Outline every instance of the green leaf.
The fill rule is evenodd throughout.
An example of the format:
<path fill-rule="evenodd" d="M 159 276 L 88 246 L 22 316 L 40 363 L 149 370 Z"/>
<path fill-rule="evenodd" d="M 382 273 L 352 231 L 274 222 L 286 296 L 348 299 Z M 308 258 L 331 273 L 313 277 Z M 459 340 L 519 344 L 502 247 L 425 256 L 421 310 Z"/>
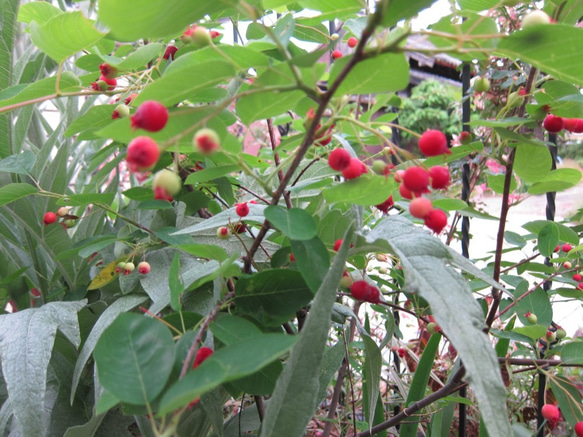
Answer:
<path fill-rule="evenodd" d="M 337 90 L 337 94 L 363 94 L 388 92 L 401 90 L 407 87 L 409 80 L 409 65 L 404 54 L 395 54 L 389 53 L 367 59 L 358 63 L 350 72 Z M 330 74 L 329 82 L 331 83 L 336 80 L 343 69 L 350 59 L 350 55 L 335 61 Z"/>
<path fill-rule="evenodd" d="M 583 37 L 583 28 L 576 27 L 557 23 L 550 26 L 545 25 L 535 26 L 513 33 L 500 41 L 497 51 L 499 55 L 509 57 L 513 59 L 519 58 L 524 62 L 534 66 L 558 79 L 564 80 L 570 83 L 583 86 L 583 78 L 580 73 L 583 69 L 583 59 L 580 55 L 579 43 Z M 556 42 L 561 41 L 561 50 L 557 50 Z"/>
<path fill-rule="evenodd" d="M 79 117 L 74 119 L 68 128 L 65 133 L 65 137 L 72 137 L 73 135 L 88 131 L 95 131 L 106 126 L 112 122 L 112 114 L 115 108 L 115 105 L 96 105 L 91 107 L 88 111 Z"/>
<path fill-rule="evenodd" d="M 164 415 L 190 403 L 193 399 L 226 382 L 238 379 L 254 373 L 280 357 L 290 349 L 296 343 L 297 337 L 281 334 L 261 334 L 249 338 L 238 343 L 218 350 L 195 370 L 190 372 L 183 378 L 171 386 L 162 398 L 158 414 Z"/>
<path fill-rule="evenodd" d="M 136 106 L 148 100 L 156 100 L 166 106 L 172 106 L 184 100 L 195 96 L 197 92 L 214 86 L 234 76 L 235 71 L 232 65 L 223 60 L 214 60 L 201 63 L 194 68 L 183 68 L 166 74 L 161 78 L 148 85 L 135 100 Z M 192 79 L 196 76 L 196 80 Z"/>
<path fill-rule="evenodd" d="M 198 0 L 194 3 L 186 0 L 179 0 L 173 3 L 172 7 L 168 7 L 168 3 L 164 0 L 127 0 L 121 3 L 116 0 L 100 0 L 98 11 L 100 20 L 110 28 L 116 40 L 125 41 L 134 41 L 140 39 L 152 39 L 178 35 L 184 31 L 190 24 L 198 21 L 206 15 L 211 15 L 222 10 L 226 9 L 227 5 L 223 2 L 219 2 L 212 0 Z"/>
<path fill-rule="evenodd" d="M 378 175 L 366 174 L 358 178 L 346 181 L 340 184 L 334 185 L 333 187 L 323 190 L 323 196 L 328 202 L 335 203 L 340 202 L 368 206 L 380 204 L 388 199 L 395 188 L 394 178 L 387 178 Z"/>
<path fill-rule="evenodd" d="M 12 155 L 0 160 L 0 172 L 5 172 L 19 174 L 28 175 L 32 169 L 36 160 L 36 156 L 33 152 L 29 151 L 24 151 L 17 155 Z"/>
<path fill-rule="evenodd" d="M 320 238 L 316 236 L 310 240 L 298 241 L 300 240 L 291 240 L 292 253 L 294 254 L 296 264 L 309 287 L 314 293 L 318 290 L 329 269 L 330 263 L 330 258 L 328 250 Z"/>
<path fill-rule="evenodd" d="M 541 254 L 546 257 L 551 257 L 553 253 L 555 248 L 559 243 L 559 230 L 556 224 L 553 222 L 546 225 L 539 231 L 538 236 L 538 248 Z"/>
<path fill-rule="evenodd" d="M 140 47 L 120 62 L 118 63 L 111 63 L 120 70 L 133 70 L 146 68 L 148 63 L 161 55 L 165 49 L 165 45 L 161 43 L 151 43 Z"/>
<path fill-rule="evenodd" d="M 516 148 L 516 152 L 514 164 L 514 169 L 517 175 L 523 180 L 527 182 L 537 182 L 544 179 L 548 175 L 551 170 L 552 162 L 551 154 L 546 146 L 535 146 L 528 144 L 519 144 Z"/>
<path fill-rule="evenodd" d="M 576 384 L 568 378 L 563 376 L 554 376 L 549 378 L 550 385 L 557 400 L 562 414 L 570 426 L 575 426 L 576 422 L 583 421 L 583 414 L 581 411 L 581 394 Z"/>
<path fill-rule="evenodd" d="M 351 224 L 343 237 L 344 242 L 340 248 L 328 273 L 316 295 L 298 341 L 292 350 L 284 371 L 278 380 L 274 393 L 267 408 L 261 430 L 260 437 L 276 436 L 281 437 L 295 437 L 304 434 L 305 430 L 317 407 L 319 387 L 320 370 L 328 339 L 328 333 L 331 323 L 331 313 L 336 297 L 336 291 L 341 278 L 350 242 L 353 236 L 353 228 Z"/>
<path fill-rule="evenodd" d="M 216 230 L 218 227 L 227 225 L 230 223 L 236 223 L 240 218 L 236 213 L 235 208 L 231 208 L 208 219 L 203 220 L 199 223 L 176 231 L 173 235 L 190 234 L 194 234 L 211 229 Z M 265 205 L 253 204 L 249 204 L 250 213 L 245 218 L 245 222 L 252 222 L 262 224 L 265 219 L 263 213 L 266 207 Z"/>
<path fill-rule="evenodd" d="M 60 9 L 47 2 L 29 2 L 21 5 L 18 14 L 18 22 L 29 23 L 35 21 L 39 24 L 44 24 L 52 18 L 63 13 Z"/>
<path fill-rule="evenodd" d="M 0 206 L 4 205 L 24 197 L 37 193 L 37 189 L 32 185 L 24 183 L 12 183 L 4 186 L 0 188 Z"/>
<path fill-rule="evenodd" d="M 205 258 L 214 259 L 221 262 L 228 259 L 228 255 L 226 251 L 222 248 L 214 245 L 208 244 L 194 244 L 182 245 L 183 244 L 174 246 L 175 247 L 198 258 Z"/>
<path fill-rule="evenodd" d="M 499 6 L 503 3 L 499 0 L 458 0 L 460 7 L 463 11 L 469 11 L 478 12 L 486 10 Z"/>
<path fill-rule="evenodd" d="M 527 337 L 535 341 L 540 338 L 545 336 L 547 329 L 545 326 L 539 325 L 532 325 L 530 326 L 516 327 L 512 330 L 519 334 Z"/>
<path fill-rule="evenodd" d="M 55 302 L 46 304 L 39 308 L 28 309 L 14 313 L 0 316 L 0 353 L 2 357 L 2 373 L 5 381 L 11 408 L 20 434 L 28 436 L 46 436 L 47 425 L 44 414 L 38 414 L 45 410 L 45 395 L 47 391 L 47 371 L 57 331 L 61 331 L 74 346 L 78 347 L 81 342 L 77 314 L 86 304 L 86 300 L 73 302 Z"/>
<path fill-rule="evenodd" d="M 97 367 L 100 382 L 106 390 L 122 401 L 136 405 L 144 405 L 155 399 L 165 386 L 173 367 L 175 352 L 174 342 L 171 332 L 159 321 L 136 314 L 125 313 L 119 315 L 115 321 L 103 332 L 94 350 L 94 356 Z"/>
<path fill-rule="evenodd" d="M 407 0 L 391 0 L 387 9 L 384 13 L 382 21 L 382 26 L 387 27 L 393 27 L 399 20 L 408 19 L 418 14 L 422 10 L 430 6 L 435 0 L 417 0 L 414 2 Z"/>
<path fill-rule="evenodd" d="M 568 364 L 572 364 L 583 365 L 583 342 L 572 342 L 564 345 L 561 350 L 561 359 L 563 363 Z"/>
<path fill-rule="evenodd" d="M 384 218 L 366 237 L 367 241 L 384 251 L 395 254 L 400 260 L 405 276 L 406 291 L 416 294 L 427 300 L 438 323 L 459 353 L 467 370 L 467 378 L 476 395 L 482 416 L 487 424 L 490 435 L 512 435 L 506 411 L 506 390 L 501 378 L 495 352 L 487 336 L 481 331 L 484 325 L 483 312 L 473 295 L 466 280 L 450 266 L 478 270 L 468 261 L 433 237 L 404 218 L 399 216 Z M 481 273 L 472 271 L 472 274 L 482 275 Z M 483 274 L 483 279 L 492 280 Z"/>
<path fill-rule="evenodd" d="M 326 0 L 301 0 L 297 2 L 303 7 L 322 12 L 323 17 L 317 17 L 322 20 L 329 18 L 336 18 L 343 19 L 341 18 L 352 16 L 362 8 L 362 4 L 357 0 L 336 0 L 332 1 Z"/>
<path fill-rule="evenodd" d="M 555 191 L 562 191 L 572 187 L 578 184 L 582 176 L 579 170 L 571 168 L 563 168 L 550 171 L 544 179 L 534 184 L 528 189 L 528 193 L 533 195 L 542 194 Z"/>
<path fill-rule="evenodd" d="M 31 37 L 34 44 L 42 51 L 58 63 L 60 63 L 76 53 L 93 45 L 103 38 L 105 34 L 100 32 L 94 27 L 92 22 L 83 16 L 80 11 L 74 11 L 57 15 L 47 21 L 43 24 L 32 22 L 30 26 Z"/>
<path fill-rule="evenodd" d="M 317 226 L 315 221 L 311 215 L 301 208 L 293 208 L 287 209 L 277 206 L 269 206 L 264 211 L 265 217 L 274 226 L 291 239 L 301 241 L 310 240 L 316 236 L 317 230 Z"/>
<path fill-rule="evenodd" d="M 530 232 L 538 235 L 544 227 L 550 223 L 554 223 L 557 227 L 559 231 L 559 237 L 560 241 L 570 243 L 574 245 L 579 245 L 579 238 L 576 232 L 571 228 L 559 223 L 555 223 L 550 221 L 544 220 L 535 220 L 522 225 L 523 228 Z"/>
<path fill-rule="evenodd" d="M 425 394 L 434 362 L 441 338 L 441 334 L 433 334 L 427 343 L 417 367 L 414 373 L 413 380 L 404 406 L 409 406 L 413 403 L 423 398 Z M 401 426 L 399 434 L 400 437 L 414 437 L 417 435 L 418 421 L 412 421 L 412 423 L 406 423 Z"/>
<path fill-rule="evenodd" d="M 176 311 L 181 311 L 181 304 L 180 300 L 181 294 L 185 291 L 184 283 L 180 274 L 180 257 L 178 252 L 175 252 L 173 260 L 170 268 L 168 282 L 169 280 L 170 296 L 170 301 L 172 309 Z"/>
<path fill-rule="evenodd" d="M 462 210 L 468 207 L 467 203 L 459 199 L 449 199 L 446 198 L 442 199 L 435 199 L 432 203 L 434 208 L 438 208 L 443 210 L 448 211 Z"/>
<path fill-rule="evenodd" d="M 235 303 L 236 307 L 245 314 L 249 314 L 266 324 L 273 325 L 278 325 L 288 320 L 290 316 L 307 304 L 313 298 L 313 294 L 309 289 L 300 272 L 287 269 L 271 269 L 249 276 L 241 277 L 237 283 Z"/>
<path fill-rule="evenodd" d="M 147 296 L 123 296 L 114 301 L 101 315 L 93 327 L 90 333 L 85 341 L 76 361 L 72 379 L 70 403 L 74 403 L 75 393 L 79 383 L 83 370 L 93 351 L 103 331 L 110 326 L 120 313 L 126 312 L 147 300 Z"/>
<path fill-rule="evenodd" d="M 372 428 L 374 420 L 375 412 L 380 393 L 380 384 L 382 365 L 382 354 L 376 342 L 368 335 L 362 336 L 365 348 L 365 359 L 363 371 L 364 383 L 366 390 L 367 397 L 364 400 L 367 407 L 368 413 L 365 418 L 368 424 L 368 430 Z"/>
<path fill-rule="evenodd" d="M 122 192 L 123 195 L 130 199 L 135 200 L 141 202 L 151 200 L 154 196 L 152 188 L 142 187 L 133 187 L 129 189 Z"/>
<path fill-rule="evenodd" d="M 240 171 L 242 169 L 237 165 L 221 165 L 223 166 L 212 167 L 197 171 L 193 173 L 188 176 L 184 183 L 185 185 L 198 183 L 199 182 L 205 182 L 209 181 L 225 176 L 229 175 L 234 172 Z"/>
<path fill-rule="evenodd" d="M 115 197 L 116 193 L 88 193 L 84 194 L 77 194 L 67 195 L 60 199 L 57 203 L 61 205 L 76 206 L 85 206 L 89 204 L 99 204 L 110 205 L 113 201 Z"/>
<path fill-rule="evenodd" d="M 487 177 L 487 181 L 488 187 L 498 194 L 502 194 L 504 191 L 505 175 L 503 174 L 496 175 L 488 174 Z M 513 176 L 510 183 L 510 193 L 517 189 L 517 182 Z"/>

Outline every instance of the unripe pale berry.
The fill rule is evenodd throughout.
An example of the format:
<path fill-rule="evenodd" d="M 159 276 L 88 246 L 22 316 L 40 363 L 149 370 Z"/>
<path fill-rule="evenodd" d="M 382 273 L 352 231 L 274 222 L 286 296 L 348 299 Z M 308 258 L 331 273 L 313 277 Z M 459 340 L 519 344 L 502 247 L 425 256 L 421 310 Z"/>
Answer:
<path fill-rule="evenodd" d="M 149 263 L 145 261 L 143 261 L 138 264 L 138 272 L 141 274 L 148 274 L 150 271 L 151 267 Z"/>
<path fill-rule="evenodd" d="M 168 120 L 169 115 L 166 107 L 159 102 L 155 101 L 145 101 L 137 109 L 135 114 L 131 118 L 131 126 L 134 130 L 140 128 L 152 132 L 157 132 L 164 128 Z"/>
<path fill-rule="evenodd" d="M 336 148 L 329 154 L 328 159 L 328 163 L 331 168 L 338 171 L 342 171 L 347 168 L 350 164 L 351 157 L 349 152 L 342 148 Z"/>
<path fill-rule="evenodd" d="M 66 207 L 61 207 L 57 210 L 57 214 L 59 217 L 63 217 L 69 214 L 69 209 Z"/>
<path fill-rule="evenodd" d="M 426 327 L 428 332 L 431 334 L 433 334 L 437 332 L 440 332 L 439 326 L 434 322 L 429 322 Z"/>
<path fill-rule="evenodd" d="M 114 90 L 117 85 L 117 80 L 114 78 L 108 78 L 102 75 L 99 79 L 98 82 L 103 82 L 107 85 L 105 89 L 103 89 L 103 85 L 101 85 L 103 91 L 108 90 L 106 91 L 110 91 Z"/>
<path fill-rule="evenodd" d="M 565 338 L 567 334 L 566 335 L 566 331 L 562 328 L 558 328 L 555 333 L 556 333 L 556 338 L 559 340 L 561 340 Z"/>
<path fill-rule="evenodd" d="M 571 269 L 572 267 L 572 266 L 571 262 L 567 261 L 565 263 L 564 261 L 563 267 L 566 269 Z"/>
<path fill-rule="evenodd" d="M 434 189 L 445 189 L 449 185 L 450 179 L 450 175 L 449 171 L 447 167 L 439 166 L 435 166 L 430 168 L 429 173 L 431 180 L 431 187 Z"/>
<path fill-rule="evenodd" d="M 478 93 L 487 92 L 490 88 L 490 82 L 487 78 L 483 77 L 478 77 L 474 82 L 474 91 Z"/>
<path fill-rule="evenodd" d="M 466 145 L 470 143 L 472 139 L 472 136 L 470 132 L 466 131 L 462 131 L 459 136 L 459 139 L 461 144 Z"/>
<path fill-rule="evenodd" d="M 409 205 L 409 211 L 412 216 L 417 218 L 424 219 L 429 213 L 433 209 L 432 202 L 428 199 L 423 197 L 419 197 L 412 200 Z"/>
<path fill-rule="evenodd" d="M 116 273 L 120 273 L 124 271 L 126 264 L 125 262 L 119 262 L 116 266 Z"/>
<path fill-rule="evenodd" d="M 331 39 L 335 41 L 336 40 L 340 37 L 338 33 L 333 33 L 330 37 Z"/>
<path fill-rule="evenodd" d="M 430 177 L 428 172 L 424 169 L 418 166 L 414 166 L 407 169 L 403 177 L 403 182 L 407 189 L 413 192 L 426 192 L 428 188 L 430 181 Z"/>
<path fill-rule="evenodd" d="M 217 133 L 213 130 L 209 128 L 203 128 L 196 133 L 193 138 L 193 143 L 195 148 L 199 151 L 205 154 L 209 154 L 216 150 L 220 148 L 220 139 Z"/>
<path fill-rule="evenodd" d="M 545 337 L 547 341 L 548 342 L 554 342 L 556 339 L 556 333 L 552 331 L 548 330 Z"/>
<path fill-rule="evenodd" d="M 347 45 L 351 48 L 355 48 L 358 43 L 358 42 L 357 38 L 353 37 L 350 37 L 347 41 Z"/>
<path fill-rule="evenodd" d="M 51 212 L 46 212 L 43 218 L 43 223 L 46 225 L 52 224 L 56 222 L 57 220 L 57 216 L 55 213 Z"/>
<path fill-rule="evenodd" d="M 153 184 L 154 189 L 161 188 L 165 190 L 170 196 L 174 196 L 178 194 L 182 187 L 182 180 L 177 174 L 172 171 L 167 169 L 163 169 L 156 173 L 154 177 Z"/>
<path fill-rule="evenodd" d="M 548 114 L 543 121 L 543 125 L 546 130 L 551 133 L 557 133 L 561 131 L 564 127 L 564 122 L 563 118 L 556 116 L 552 114 Z"/>
<path fill-rule="evenodd" d="M 528 322 L 532 324 L 536 324 L 538 320 L 537 316 L 534 314 L 530 312 L 528 312 L 524 315 Z"/>
<path fill-rule="evenodd" d="M 196 26 L 198 27 L 194 28 L 190 36 L 192 43 L 197 47 L 203 47 L 208 46 L 211 42 L 211 37 L 209 32 L 207 28 L 200 26 Z"/>
<path fill-rule="evenodd" d="M 426 130 L 422 135 L 418 142 L 419 149 L 423 155 L 428 156 L 435 156 L 452 153 L 451 152 L 448 147 L 447 143 L 447 139 L 444 134 L 440 131 L 436 130 Z"/>
<path fill-rule="evenodd" d="M 70 229 L 76 226 L 77 225 L 77 221 L 72 219 L 68 219 L 62 222 L 63 229 Z"/>
<path fill-rule="evenodd" d="M 249 207 L 247 203 L 245 202 L 236 205 L 236 214 L 240 217 L 244 217 L 248 215 L 249 213 Z"/>
<path fill-rule="evenodd" d="M 128 275 L 134 271 L 135 270 L 135 266 L 133 262 L 127 262 L 125 265 L 123 272 L 124 275 Z"/>
<path fill-rule="evenodd" d="M 217 237 L 221 239 L 228 239 L 231 234 L 230 230 L 227 227 L 223 226 L 224 227 L 219 227 L 217 230 Z"/>
<path fill-rule="evenodd" d="M 443 210 L 439 209 L 433 209 L 425 216 L 424 221 L 425 225 L 433 231 L 438 234 L 446 227 L 447 223 L 447 215 Z"/>
<path fill-rule="evenodd" d="M 143 170 L 151 167 L 156 164 L 160 155 L 160 151 L 155 141 L 148 137 L 142 136 L 136 138 L 129 143 L 127 153 L 126 160 L 128 161 L 131 170 Z"/>
<path fill-rule="evenodd" d="M 349 165 L 342 172 L 343 177 L 347 180 L 354 179 L 361 176 L 363 173 L 363 165 L 358 158 L 351 157 Z"/>
<path fill-rule="evenodd" d="M 342 288 L 350 288 L 353 283 L 353 280 L 351 276 L 346 272 L 345 272 L 340 281 L 339 287 Z"/>
<path fill-rule="evenodd" d="M 385 170 L 387 166 L 387 163 L 381 160 L 374 160 L 372 164 L 372 169 L 375 173 L 379 175 L 383 175 L 385 174 Z"/>
<path fill-rule="evenodd" d="M 125 118 L 129 117 L 130 115 L 130 109 L 127 105 L 123 104 L 118 104 L 120 105 L 117 105 L 112 114 L 112 119 Z"/>
<path fill-rule="evenodd" d="M 543 25 L 551 23 L 551 19 L 547 13 L 541 10 L 536 10 L 529 13 L 523 18 L 522 23 L 522 29 L 537 25 Z"/>

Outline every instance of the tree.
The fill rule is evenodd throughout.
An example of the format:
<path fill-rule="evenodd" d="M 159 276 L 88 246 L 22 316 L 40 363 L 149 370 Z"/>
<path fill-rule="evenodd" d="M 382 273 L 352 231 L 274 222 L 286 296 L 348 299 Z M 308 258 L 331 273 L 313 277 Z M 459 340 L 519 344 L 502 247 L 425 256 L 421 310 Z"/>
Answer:
<path fill-rule="evenodd" d="M 2 308 L 10 310 L 0 316 L 0 354 L 2 358 L 1 433 L 29 436 L 60 435 L 235 435 L 249 431 L 261 436 L 303 436 L 307 431 L 362 436 L 385 435 L 399 425 L 399 436 L 415 435 L 419 426 L 435 436 L 451 428 L 458 392 L 469 385 L 468 402 L 477 406 L 471 422 L 495 437 L 536 429 L 528 409 L 543 407 L 530 396 L 517 407 L 512 401 L 523 380 L 507 391 L 509 367 L 530 365 L 529 386 L 540 384 L 546 403 L 558 402 L 563 419 L 549 416 L 548 427 L 572 428 L 583 419 L 581 396 L 568 370 L 583 364 L 581 341 L 566 338 L 553 320 L 553 296 L 580 302 L 579 227 L 548 220 L 524 223 L 525 235 L 505 233 L 512 192 L 534 195 L 564 190 L 577 184 L 582 176 L 574 169 L 554 169 L 551 149 L 533 134 L 548 112 L 569 120 L 566 127 L 575 132 L 582 114 L 579 88 L 583 83 L 578 46 L 583 30 L 575 26 L 583 13 L 577 1 L 543 6 L 556 23 L 517 25 L 530 6 L 503 6 L 497 1 L 462 1 L 461 9 L 420 33 L 401 23 L 432 3 L 382 0 L 363 9 L 361 2 L 228 1 L 102 1 L 82 11 L 61 9 L 46 2 L 3 1 L 0 53 L 0 232 Z M 413 132 L 424 157 L 419 160 L 390 141 L 393 115 L 371 118 L 408 84 L 409 68 L 404 51 L 450 53 L 468 64 L 476 59 L 493 82 L 492 118 L 474 116 L 473 138 L 451 150 L 441 131 Z M 462 217 L 479 215 L 467 194 L 485 171 L 488 158 L 504 165 L 505 173 L 486 177 L 490 188 L 503 194 L 498 235 L 491 264 L 483 270 L 449 247 Z M 448 196 L 448 164 L 466 166 L 462 201 Z M 399 315 L 411 313 L 419 325 L 419 337 L 407 345 L 398 328 Z M 508 262 L 503 238 L 517 251 L 533 238 L 537 243 L 520 262 Z M 501 63 L 486 68 L 492 55 L 505 58 L 517 81 L 500 80 Z M 18 23 L 24 23 L 30 42 L 16 60 L 14 54 Z M 227 42 L 226 29 L 247 23 L 246 44 Z M 250 155 L 251 133 L 265 129 L 268 146 Z M 435 47 L 408 47 L 408 36 L 425 34 Z M 348 404 L 338 408 L 343 385 L 350 384 Z M 384 146 L 378 156 L 366 154 L 365 143 Z M 333 19 L 340 35 L 329 35 L 323 23 Z M 327 412 L 317 408 L 331 388 Z M 309 4 L 316 17 L 295 13 Z M 438 355 L 440 343 L 450 346 L 447 356 Z M 481 106 L 486 95 L 467 95 Z M 49 115 L 49 103 L 58 110 L 57 120 Z M 378 158 L 395 156 L 397 167 Z M 336 52 L 352 36 L 351 48 Z M 548 378 L 548 391 L 536 370 Z M 552 280 L 561 286 L 547 289 Z"/>

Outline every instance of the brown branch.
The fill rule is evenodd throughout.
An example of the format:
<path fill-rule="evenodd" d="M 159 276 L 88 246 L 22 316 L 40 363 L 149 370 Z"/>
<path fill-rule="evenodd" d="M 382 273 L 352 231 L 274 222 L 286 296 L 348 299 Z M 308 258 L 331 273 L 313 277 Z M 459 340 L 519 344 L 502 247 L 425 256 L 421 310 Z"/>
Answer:
<path fill-rule="evenodd" d="M 274 162 L 277 168 L 279 168 L 281 163 L 279 155 L 276 151 L 275 136 L 273 123 L 270 117 L 267 120 L 268 129 L 268 133 L 270 138 L 270 143 L 274 158 Z M 292 208 L 289 191 L 284 194 L 285 203 L 288 209 Z M 278 176 L 280 183 L 283 179 L 284 175 L 282 169 L 278 169 Z"/>

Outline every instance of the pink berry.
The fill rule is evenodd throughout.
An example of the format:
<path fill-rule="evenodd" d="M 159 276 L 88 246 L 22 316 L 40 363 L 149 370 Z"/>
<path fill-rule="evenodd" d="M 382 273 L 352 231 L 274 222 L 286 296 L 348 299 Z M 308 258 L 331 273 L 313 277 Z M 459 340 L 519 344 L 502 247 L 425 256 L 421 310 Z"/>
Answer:
<path fill-rule="evenodd" d="M 545 404 L 541 409 L 541 413 L 544 418 L 552 425 L 556 425 L 560 420 L 561 416 L 559 409 L 554 405 L 550 404 Z"/>
<path fill-rule="evenodd" d="M 132 171 L 138 170 L 137 171 L 149 168 L 156 164 L 160 155 L 160 151 L 155 141 L 148 137 L 142 136 L 136 138 L 130 142 L 128 146 L 126 159 Z"/>
<path fill-rule="evenodd" d="M 334 50 L 332 53 L 332 58 L 334 59 L 338 59 L 342 57 L 343 55 L 341 51 L 339 50 Z"/>
<path fill-rule="evenodd" d="M 577 436 L 578 437 L 583 437 L 583 421 L 580 421 L 575 425 L 574 430 Z"/>
<path fill-rule="evenodd" d="M 418 143 L 419 148 L 422 154 L 426 156 L 435 156 L 452 153 L 449 149 L 447 144 L 447 140 L 445 136 L 441 131 L 435 130 L 428 130 L 423 133 Z"/>
<path fill-rule="evenodd" d="M 400 183 L 402 183 L 405 172 L 405 170 L 397 170 L 395 173 L 394 180 L 395 178 L 395 182 Z"/>
<path fill-rule="evenodd" d="M 336 148 L 329 154 L 328 159 L 328 163 L 331 168 L 338 171 L 342 171 L 348 167 L 349 167 L 351 159 L 350 153 L 346 150 L 342 148 Z"/>
<path fill-rule="evenodd" d="M 424 219 L 429 213 L 433 209 L 432 202 L 428 199 L 423 197 L 419 197 L 414 199 L 410 202 L 409 211 L 412 216 L 417 218 Z"/>
<path fill-rule="evenodd" d="M 150 271 L 151 267 L 149 263 L 145 261 L 143 261 L 138 264 L 138 272 L 141 274 L 148 274 Z"/>
<path fill-rule="evenodd" d="M 411 167 L 406 170 L 403 178 L 403 182 L 407 189 L 413 192 L 427 192 L 430 181 L 430 177 L 428 172 L 424 169 L 420 167 L 416 166 L 415 167 Z"/>
<path fill-rule="evenodd" d="M 583 280 L 583 276 L 577 273 L 573 275 L 573 280 L 577 282 L 581 282 Z"/>
<path fill-rule="evenodd" d="M 152 132 L 157 132 L 164 128 L 168 120 L 169 115 L 166 107 L 157 101 L 145 101 L 137 109 L 135 114 L 131 118 L 131 126 L 134 130 L 140 128 Z"/>
<path fill-rule="evenodd" d="M 551 133 L 557 133 L 561 131 L 565 126 L 564 119 L 560 117 L 556 116 L 552 114 L 548 114 L 543 121 L 543 125 L 546 130 Z"/>
<path fill-rule="evenodd" d="M 358 158 L 351 157 L 350 161 L 349 166 L 345 168 L 342 172 L 343 177 L 347 180 L 354 179 L 360 177 L 363 173 L 363 165 Z"/>
<path fill-rule="evenodd" d="M 413 193 L 406 187 L 404 183 L 401 183 L 399 187 L 399 192 L 401 196 L 405 199 L 409 199 L 409 200 L 413 199 Z"/>
<path fill-rule="evenodd" d="M 220 139 L 217 133 L 213 130 L 209 128 L 203 128 L 197 132 L 193 138 L 193 143 L 195 147 L 201 152 L 205 154 L 209 154 L 216 150 L 220 148 Z"/>
<path fill-rule="evenodd" d="M 433 231 L 438 234 L 444 229 L 447 224 L 447 215 L 443 210 L 439 209 L 433 209 L 425 216 L 424 221 L 425 225 Z"/>
<path fill-rule="evenodd" d="M 570 132 L 574 132 L 574 130 L 577 124 L 578 120 L 579 119 L 569 118 L 564 118 L 564 129 Z"/>
<path fill-rule="evenodd" d="M 43 222 L 46 226 L 47 225 L 55 223 L 57 220 L 57 215 L 53 212 L 48 212 L 44 214 Z"/>
<path fill-rule="evenodd" d="M 353 37 L 350 37 L 347 41 L 347 45 L 351 48 L 355 48 L 358 43 L 358 42 L 357 38 Z"/>
<path fill-rule="evenodd" d="M 249 213 L 249 207 L 247 203 L 245 202 L 246 203 L 241 203 L 236 205 L 236 214 L 240 217 L 244 217 L 248 215 Z"/>
<path fill-rule="evenodd" d="M 579 282 L 581 283 L 578 283 L 577 287 L 579 290 L 583 290 L 583 282 Z"/>
<path fill-rule="evenodd" d="M 450 179 L 450 175 L 449 171 L 447 167 L 439 166 L 435 166 L 430 168 L 429 173 L 431 180 L 431 187 L 434 189 L 445 189 L 449 185 Z"/>
<path fill-rule="evenodd" d="M 562 245 L 561 250 L 564 252 L 570 252 L 572 250 L 572 246 L 570 244 L 566 243 Z"/>

